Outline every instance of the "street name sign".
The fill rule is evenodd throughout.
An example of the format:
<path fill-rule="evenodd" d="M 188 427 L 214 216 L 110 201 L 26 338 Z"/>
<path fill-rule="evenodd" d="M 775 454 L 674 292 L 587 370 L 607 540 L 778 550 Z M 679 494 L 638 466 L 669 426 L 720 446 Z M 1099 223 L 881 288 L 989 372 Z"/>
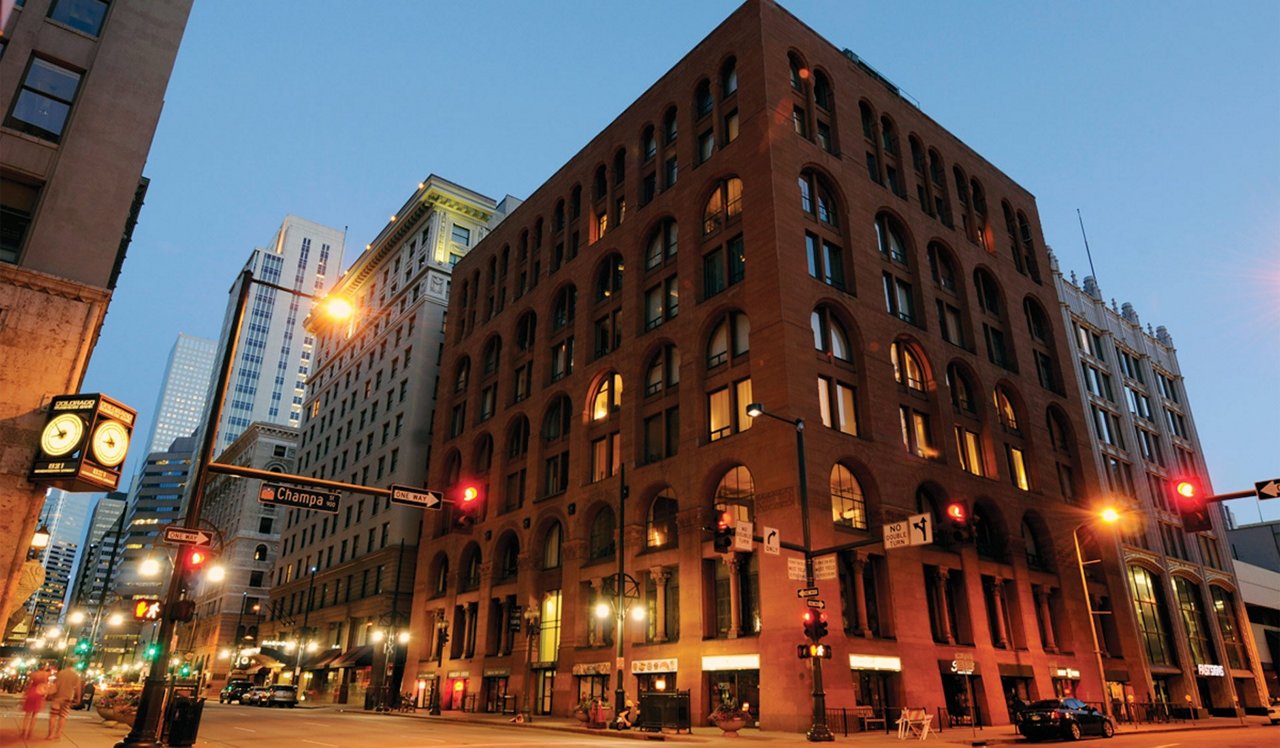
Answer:
<path fill-rule="evenodd" d="M 753 548 L 753 522 L 744 520 L 736 520 L 735 525 L 734 542 L 733 547 L 735 551 L 751 552 Z"/>
<path fill-rule="evenodd" d="M 825 601 L 815 598 L 806 599 L 806 606 L 813 609 L 824 610 L 826 606 Z"/>
<path fill-rule="evenodd" d="M 815 587 L 805 587 L 803 588 L 799 588 L 796 593 L 798 598 L 807 598 L 816 597 L 819 593 L 819 589 Z"/>
<path fill-rule="evenodd" d="M 260 502 L 313 510 L 334 514 L 338 514 L 340 496 L 336 493 L 296 488 L 281 484 L 263 483 L 258 498 Z"/>
<path fill-rule="evenodd" d="M 776 528 L 766 527 L 762 527 L 762 533 L 764 549 L 764 553 L 770 555 L 780 555 L 780 537 L 779 532 Z"/>
<path fill-rule="evenodd" d="M 163 541 L 170 544 L 181 545 L 208 546 L 212 540 L 212 536 L 203 531 L 196 529 L 189 529 L 181 527 L 168 526 L 163 529 Z"/>
<path fill-rule="evenodd" d="M 1266 481 L 1255 483 L 1255 492 L 1260 500 L 1273 499 L 1280 497 L 1280 478 L 1274 478 Z"/>
<path fill-rule="evenodd" d="M 440 510 L 443 505 L 443 497 L 440 493 L 424 489 L 393 484 L 389 488 L 391 502 L 404 505 L 420 507 L 425 509 Z"/>

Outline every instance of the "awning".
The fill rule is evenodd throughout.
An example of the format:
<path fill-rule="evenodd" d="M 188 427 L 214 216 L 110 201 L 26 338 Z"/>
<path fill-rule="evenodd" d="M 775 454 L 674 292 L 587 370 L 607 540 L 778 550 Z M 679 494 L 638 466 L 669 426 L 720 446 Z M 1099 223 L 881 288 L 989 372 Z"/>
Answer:
<path fill-rule="evenodd" d="M 1030 678 L 1034 678 L 1034 668 L 1030 665 L 1017 664 L 999 663 L 998 668 L 1000 676 Z"/>
<path fill-rule="evenodd" d="M 301 665 L 301 669 L 306 670 L 315 670 L 324 669 L 331 667 L 331 663 L 341 657 L 344 654 L 340 648 L 334 647 L 316 652 L 308 653 L 303 659 Z"/>
<path fill-rule="evenodd" d="M 363 645 L 348 650 L 344 652 L 337 658 L 329 663 L 328 667 L 335 669 L 372 666 L 373 658 L 373 649 L 372 645 Z"/>
<path fill-rule="evenodd" d="M 267 647 L 261 647 L 258 653 L 251 656 L 265 659 L 276 662 L 287 664 L 292 664 L 295 658 L 291 654 L 279 649 Z"/>

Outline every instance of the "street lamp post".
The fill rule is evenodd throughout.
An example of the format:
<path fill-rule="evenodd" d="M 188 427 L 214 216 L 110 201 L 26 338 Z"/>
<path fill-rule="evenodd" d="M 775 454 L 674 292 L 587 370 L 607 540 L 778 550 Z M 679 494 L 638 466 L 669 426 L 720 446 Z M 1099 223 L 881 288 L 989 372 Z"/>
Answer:
<path fill-rule="evenodd" d="M 215 454 L 217 429 L 222 414 L 249 297 L 250 287 L 256 284 L 306 299 L 317 299 L 312 294 L 254 278 L 252 271 L 247 268 L 240 274 L 237 299 L 228 329 L 229 335 L 218 371 L 203 431 L 202 449 L 191 478 L 192 491 L 183 525 L 185 529 L 196 530 L 199 525 L 205 490 L 206 474 Z M 177 623 L 170 608 L 179 600 L 183 590 L 183 578 L 188 570 L 185 563 L 174 563 L 165 600 L 166 606 L 156 641 L 159 651 L 151 664 L 140 699 L 134 724 L 130 732 L 115 748 L 158 748 L 168 656 Z"/>
<path fill-rule="evenodd" d="M 1085 561 L 1078 532 L 1088 523 L 1084 523 L 1076 526 L 1072 531 L 1075 555 L 1079 572 L 1090 628 L 1091 640 L 1100 687 L 1100 696 L 1103 714 L 1108 717 L 1112 716 L 1109 700 L 1107 696 L 1106 679 L 1097 629 L 1096 613 L 1093 609 L 1085 567 L 1087 563 L 1100 563 L 1100 559 Z M 1104 521 L 1109 523 L 1114 522 L 1117 517 L 1113 510 L 1108 510 L 1110 514 L 1104 514 Z"/>
<path fill-rule="evenodd" d="M 523 615 L 527 639 L 526 662 L 526 680 L 524 698 L 524 712 L 526 719 L 529 723 L 533 723 L 533 714 L 530 701 L 530 694 L 533 689 L 533 659 L 534 643 L 540 633 L 540 616 L 537 610 L 527 608 Z"/>
<path fill-rule="evenodd" d="M 298 689 L 300 701 L 302 696 L 300 680 L 302 655 L 305 645 L 303 639 L 307 634 L 307 630 L 310 610 L 313 606 L 314 598 L 313 598 L 315 578 L 317 567 L 313 566 L 310 569 L 308 591 L 303 612 L 303 621 L 298 637 L 293 676 L 293 685 Z"/>
<path fill-rule="evenodd" d="M 617 539 L 616 543 L 617 575 L 615 582 L 614 601 L 615 611 L 615 628 L 614 635 L 616 647 L 615 668 L 615 714 L 621 714 L 625 706 L 625 693 L 623 668 L 624 654 L 625 613 L 624 606 L 625 580 L 630 578 L 625 575 L 624 560 L 625 504 L 629 491 L 625 478 L 625 464 L 619 467 L 620 477 L 617 522 Z"/>
<path fill-rule="evenodd" d="M 747 406 L 746 413 L 754 418 L 762 415 L 791 425 L 795 428 L 798 477 L 798 487 L 801 515 L 806 580 L 806 587 L 813 587 L 815 583 L 811 550 L 808 492 L 804 434 L 805 422 L 801 417 L 791 420 L 767 412 L 761 403 L 752 403 Z M 805 737 L 811 742 L 834 742 L 834 737 L 827 724 L 822 671 L 822 658 L 809 658 L 812 674 L 812 723 Z"/>
<path fill-rule="evenodd" d="M 444 615 L 444 609 L 440 608 L 438 612 L 435 624 L 437 634 L 436 638 L 437 648 L 437 665 L 434 679 L 431 703 L 429 713 L 436 716 L 441 715 L 440 694 L 440 687 L 442 683 L 441 672 L 443 665 L 444 646 L 448 638 L 447 630 L 448 622 Z"/>

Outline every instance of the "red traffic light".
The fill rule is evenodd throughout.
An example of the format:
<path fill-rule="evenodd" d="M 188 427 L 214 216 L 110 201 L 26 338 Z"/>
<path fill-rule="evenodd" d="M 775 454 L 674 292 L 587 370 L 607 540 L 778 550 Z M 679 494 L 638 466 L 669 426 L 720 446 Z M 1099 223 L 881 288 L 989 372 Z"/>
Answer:
<path fill-rule="evenodd" d="M 208 556 L 204 551 L 198 550 L 192 550 L 188 556 L 188 563 L 190 568 L 194 569 L 199 567 L 204 564 L 208 557 Z"/>
<path fill-rule="evenodd" d="M 727 529 L 735 526 L 735 518 L 733 513 L 728 511 L 724 511 L 719 514 L 718 521 L 718 525 L 719 529 Z"/>
<path fill-rule="evenodd" d="M 1196 482 L 1189 480 L 1181 480 L 1176 482 L 1175 487 L 1176 493 L 1183 499 L 1195 499 L 1199 498 L 1200 490 Z"/>
<path fill-rule="evenodd" d="M 462 502 L 465 504 L 470 504 L 476 501 L 479 497 L 479 490 L 474 486 L 468 486 L 463 489 L 462 496 Z"/>
<path fill-rule="evenodd" d="M 967 518 L 967 509 L 963 502 L 954 502 L 947 505 L 945 512 L 947 517 L 951 522 L 959 524 L 965 523 Z"/>

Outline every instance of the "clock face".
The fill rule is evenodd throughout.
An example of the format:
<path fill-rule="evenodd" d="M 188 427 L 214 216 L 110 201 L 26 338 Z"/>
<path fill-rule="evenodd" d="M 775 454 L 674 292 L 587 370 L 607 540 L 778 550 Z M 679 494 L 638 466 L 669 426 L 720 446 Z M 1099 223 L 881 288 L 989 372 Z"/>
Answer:
<path fill-rule="evenodd" d="M 80 443 L 85 431 L 85 425 L 80 416 L 65 412 L 48 422 L 41 436 L 41 448 L 46 455 L 53 457 L 61 457 L 73 451 Z"/>
<path fill-rule="evenodd" d="M 95 460 L 106 467 L 114 467 L 123 462 L 127 454 L 129 443 L 129 432 L 119 421 L 106 420 L 99 424 L 93 433 L 92 447 Z"/>

